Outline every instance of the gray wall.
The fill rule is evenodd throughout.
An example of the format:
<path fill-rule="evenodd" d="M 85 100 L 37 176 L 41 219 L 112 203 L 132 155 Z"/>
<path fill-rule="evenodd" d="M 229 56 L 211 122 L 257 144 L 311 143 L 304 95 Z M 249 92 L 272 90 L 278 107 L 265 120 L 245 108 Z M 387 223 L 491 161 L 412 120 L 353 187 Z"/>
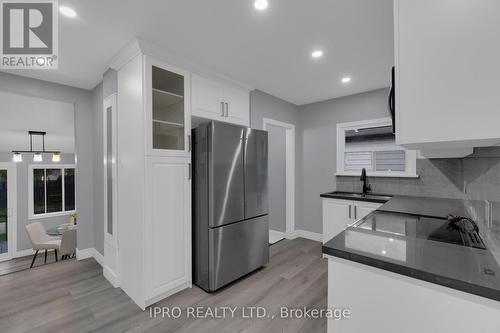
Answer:
<path fill-rule="evenodd" d="M 294 104 L 288 102 L 258 90 L 253 90 L 250 95 L 250 123 L 252 128 L 263 129 L 263 119 L 267 118 L 295 125 L 296 133 L 296 141 L 295 158 L 296 162 L 295 183 L 296 200 L 295 215 L 296 230 L 297 228 L 298 219 L 297 215 L 299 206 L 297 194 L 299 190 L 298 183 L 301 176 L 298 171 L 298 144 L 297 135 L 299 123 L 299 107 Z M 277 198 L 268 198 L 271 204 L 279 199 Z M 270 221 L 272 228 L 278 228 L 278 226 L 274 226 Z"/>
<path fill-rule="evenodd" d="M 252 128 L 263 129 L 263 118 L 268 118 L 292 124 L 296 126 L 298 125 L 299 118 L 298 107 L 295 105 L 258 90 L 253 90 L 250 95 L 250 124 Z"/>
<path fill-rule="evenodd" d="M 299 125 L 297 133 L 297 167 L 298 180 L 296 196 L 296 229 L 301 229 L 318 233 L 322 233 L 322 210 L 319 194 L 334 190 L 336 186 L 336 127 L 337 123 L 379 118 L 389 116 L 387 109 L 388 88 L 374 91 L 325 101 L 306 105 L 299 107 Z"/>
<path fill-rule="evenodd" d="M 93 175 L 94 141 L 94 107 L 92 100 L 91 92 L 86 90 L 29 78 L 14 75 L 2 72 L 0 72 L 0 90 L 14 93 L 27 95 L 70 103 L 73 103 L 75 112 L 75 139 L 76 161 L 76 203 L 78 211 L 78 222 L 79 226 L 77 236 L 77 243 L 78 249 L 84 249 L 94 247 L 93 203 L 94 189 Z"/>
<path fill-rule="evenodd" d="M 47 229 L 54 227 L 63 223 L 69 223 L 69 215 L 34 219 L 29 219 L 29 200 L 31 199 L 29 196 L 29 186 L 31 186 L 28 181 L 29 165 L 37 165 L 28 157 L 32 156 L 23 156 L 23 161 L 21 162 L 15 163 L 17 176 L 17 231 L 17 250 L 20 251 L 33 248 L 32 247 L 25 230 L 25 226 L 30 223 L 39 222 Z M 75 160 L 75 154 L 61 154 L 61 161 L 55 163 L 48 159 L 44 160 L 42 164 L 45 165 L 53 164 L 55 166 L 63 164 L 74 164 Z M 12 152 L 0 152 L 0 162 L 12 162 Z"/>

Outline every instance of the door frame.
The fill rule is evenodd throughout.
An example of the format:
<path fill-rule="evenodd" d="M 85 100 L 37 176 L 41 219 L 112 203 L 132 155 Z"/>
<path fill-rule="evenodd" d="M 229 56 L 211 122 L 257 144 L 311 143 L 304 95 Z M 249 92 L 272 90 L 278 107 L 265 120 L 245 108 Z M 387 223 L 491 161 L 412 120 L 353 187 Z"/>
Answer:
<path fill-rule="evenodd" d="M 285 176 L 286 180 L 286 220 L 285 237 L 288 238 L 293 237 L 295 230 L 295 125 L 288 123 L 264 117 L 263 120 L 263 129 L 267 131 L 269 125 L 280 127 L 285 129 L 286 137 L 286 172 Z"/>
<path fill-rule="evenodd" d="M 16 257 L 17 249 L 17 168 L 15 162 L 0 162 L 0 169 L 6 169 L 7 171 L 8 194 L 7 195 L 7 225 L 8 223 L 7 232 L 8 248 L 8 252 L 0 255 L 0 261 L 9 260 Z"/>

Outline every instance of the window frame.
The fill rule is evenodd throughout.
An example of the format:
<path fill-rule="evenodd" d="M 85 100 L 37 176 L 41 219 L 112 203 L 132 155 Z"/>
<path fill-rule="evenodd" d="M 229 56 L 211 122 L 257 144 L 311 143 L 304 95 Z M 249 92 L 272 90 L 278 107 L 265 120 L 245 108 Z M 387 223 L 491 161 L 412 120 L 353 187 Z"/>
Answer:
<path fill-rule="evenodd" d="M 76 168 L 74 164 L 30 164 L 28 168 L 28 197 L 29 213 L 28 220 L 54 217 L 59 216 L 68 216 L 73 213 L 75 213 L 77 209 L 76 204 L 76 181 L 75 184 L 75 209 L 66 211 L 65 208 L 65 169 L 75 169 L 75 178 L 76 176 Z M 39 214 L 34 214 L 34 180 L 33 173 L 35 169 L 60 169 L 62 178 L 62 212 L 55 212 Z M 47 205 L 46 192 L 45 192 L 45 209 Z"/>
<path fill-rule="evenodd" d="M 354 130 L 364 128 L 392 126 L 392 119 L 387 117 L 388 118 L 382 118 L 359 121 L 342 123 L 338 123 L 336 127 L 336 136 L 337 144 L 336 159 L 337 163 L 336 176 L 360 176 L 360 172 L 354 171 L 345 171 L 345 132 L 349 130 Z M 411 178 L 417 178 L 419 177 L 416 172 L 416 166 L 417 150 L 409 150 L 404 147 L 399 146 L 403 151 L 404 149 L 406 155 L 405 160 L 405 172 L 397 171 L 367 171 L 367 176 L 374 177 L 388 177 Z M 372 152 L 372 157 L 375 150 L 360 150 L 360 152 Z M 391 149 L 387 150 L 380 150 L 383 151 L 391 151 Z"/>

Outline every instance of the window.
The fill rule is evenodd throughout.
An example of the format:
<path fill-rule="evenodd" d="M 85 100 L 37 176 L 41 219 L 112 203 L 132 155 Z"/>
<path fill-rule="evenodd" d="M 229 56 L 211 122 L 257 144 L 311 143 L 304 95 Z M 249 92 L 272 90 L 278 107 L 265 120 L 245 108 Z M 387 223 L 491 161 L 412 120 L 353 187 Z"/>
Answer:
<path fill-rule="evenodd" d="M 38 218 L 46 216 L 50 216 L 68 214 L 75 211 L 75 170 L 74 166 L 48 166 L 30 165 L 30 218 Z"/>
<path fill-rule="evenodd" d="M 389 177 L 417 177 L 416 172 L 416 151 L 408 150 L 396 144 L 395 136 L 392 132 L 392 126 L 390 118 L 385 118 L 359 122 L 343 123 L 337 125 L 337 175 L 354 176 L 360 175 L 362 169 L 365 168 L 368 175 L 372 176 Z"/>

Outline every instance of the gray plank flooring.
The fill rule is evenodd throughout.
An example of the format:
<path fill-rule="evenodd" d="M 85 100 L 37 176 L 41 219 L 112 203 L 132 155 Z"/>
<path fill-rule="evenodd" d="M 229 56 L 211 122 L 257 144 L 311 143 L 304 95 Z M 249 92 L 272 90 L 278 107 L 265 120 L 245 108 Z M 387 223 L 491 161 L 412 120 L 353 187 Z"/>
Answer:
<path fill-rule="evenodd" d="M 3 275 L 21 271 L 29 269 L 33 258 L 33 254 L 28 256 L 20 257 L 5 261 L 0 262 L 0 276 Z M 44 260 L 44 251 L 39 251 L 34 263 L 34 267 L 45 265 Z M 53 251 L 49 251 L 47 255 L 47 263 L 45 264 L 50 264 L 55 263 L 55 257 Z"/>
<path fill-rule="evenodd" d="M 30 270 L 10 274 L 0 277 L 0 332 L 218 332 L 326 332 L 326 319 L 272 319 L 242 318 L 239 311 L 234 319 L 190 319 L 184 315 L 177 319 L 151 318 L 149 310 L 141 311 L 121 289 L 112 287 L 102 275 L 102 268 L 92 258 L 80 261 L 72 260 L 53 265 L 39 266 Z M 284 240 L 271 246 L 271 256 L 269 265 L 247 276 L 215 293 L 209 294 L 194 286 L 155 304 L 155 306 L 169 307 L 178 306 L 184 309 L 189 306 L 203 306 L 207 307 L 222 306 L 263 306 L 270 312 L 278 311 L 281 306 L 296 308 L 304 306 L 311 308 L 326 308 L 327 296 L 327 262 L 321 256 L 321 243 L 299 238 L 294 240 Z"/>

